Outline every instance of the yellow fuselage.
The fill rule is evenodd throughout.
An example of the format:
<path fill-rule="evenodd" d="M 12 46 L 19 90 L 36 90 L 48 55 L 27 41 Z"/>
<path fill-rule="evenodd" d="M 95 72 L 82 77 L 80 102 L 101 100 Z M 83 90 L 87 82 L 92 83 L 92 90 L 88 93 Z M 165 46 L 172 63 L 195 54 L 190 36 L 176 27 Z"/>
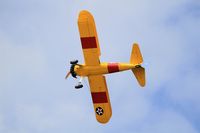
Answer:
<path fill-rule="evenodd" d="M 131 69 L 137 66 L 138 65 L 135 65 L 127 63 L 102 63 L 96 66 L 82 65 L 75 65 L 74 70 L 75 73 L 79 76 L 87 76 L 94 75 L 107 74 L 111 73 L 118 72 Z"/>

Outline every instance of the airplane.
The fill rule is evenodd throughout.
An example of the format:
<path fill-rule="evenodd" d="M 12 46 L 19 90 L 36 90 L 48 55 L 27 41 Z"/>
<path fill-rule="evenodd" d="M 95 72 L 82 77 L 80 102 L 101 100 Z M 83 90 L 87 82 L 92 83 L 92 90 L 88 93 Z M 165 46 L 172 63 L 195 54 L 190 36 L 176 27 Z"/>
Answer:
<path fill-rule="evenodd" d="M 99 58 L 101 54 L 100 47 L 98 40 L 98 38 L 95 24 L 94 19 L 91 13 L 85 10 L 82 10 L 79 14 L 78 21 L 78 25 L 80 36 L 80 40 L 82 45 L 82 49 L 84 57 L 84 64 L 78 64 L 78 60 L 69 61 L 71 65 L 70 69 L 65 78 L 67 79 L 69 75 L 70 75 L 75 78 L 80 77 L 80 81 L 78 83 L 74 88 L 78 89 L 83 87 L 82 82 L 83 77 L 88 77 L 89 84 L 95 113 L 97 121 L 101 123 L 106 123 L 110 120 L 112 113 L 111 105 L 105 76 L 103 75 L 107 74 L 124 71 L 127 70 L 131 70 L 135 76 L 140 86 L 143 87 L 145 86 L 145 70 L 141 65 L 143 62 L 143 58 L 138 44 L 136 43 L 133 44 L 132 49 L 131 55 L 129 63 L 118 63 L 116 62 L 102 63 Z"/>

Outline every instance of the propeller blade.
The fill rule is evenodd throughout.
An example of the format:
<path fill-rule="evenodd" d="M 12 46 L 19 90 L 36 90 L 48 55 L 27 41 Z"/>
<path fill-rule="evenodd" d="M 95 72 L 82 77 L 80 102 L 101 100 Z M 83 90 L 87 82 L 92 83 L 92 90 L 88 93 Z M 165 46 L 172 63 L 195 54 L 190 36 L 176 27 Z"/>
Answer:
<path fill-rule="evenodd" d="M 68 78 L 71 73 L 69 72 L 68 72 L 65 78 L 66 80 Z"/>

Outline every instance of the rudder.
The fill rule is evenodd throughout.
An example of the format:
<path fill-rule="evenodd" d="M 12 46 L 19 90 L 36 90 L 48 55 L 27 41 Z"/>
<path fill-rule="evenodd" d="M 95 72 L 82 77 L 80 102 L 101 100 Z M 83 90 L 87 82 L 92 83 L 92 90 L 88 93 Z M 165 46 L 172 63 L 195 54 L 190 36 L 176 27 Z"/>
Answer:
<path fill-rule="evenodd" d="M 132 47 L 132 49 L 130 61 L 131 64 L 138 65 L 142 63 L 143 62 L 143 58 L 141 53 L 140 50 L 139 45 L 136 43 L 134 43 Z"/>

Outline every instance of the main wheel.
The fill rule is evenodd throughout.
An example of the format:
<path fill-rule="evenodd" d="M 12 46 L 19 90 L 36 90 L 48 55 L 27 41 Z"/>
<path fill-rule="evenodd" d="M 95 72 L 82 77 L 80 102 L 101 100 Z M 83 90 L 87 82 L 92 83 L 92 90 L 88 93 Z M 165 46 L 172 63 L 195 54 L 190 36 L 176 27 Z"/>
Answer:
<path fill-rule="evenodd" d="M 83 85 L 81 84 L 79 84 L 74 87 L 77 89 L 79 89 L 83 87 Z"/>

